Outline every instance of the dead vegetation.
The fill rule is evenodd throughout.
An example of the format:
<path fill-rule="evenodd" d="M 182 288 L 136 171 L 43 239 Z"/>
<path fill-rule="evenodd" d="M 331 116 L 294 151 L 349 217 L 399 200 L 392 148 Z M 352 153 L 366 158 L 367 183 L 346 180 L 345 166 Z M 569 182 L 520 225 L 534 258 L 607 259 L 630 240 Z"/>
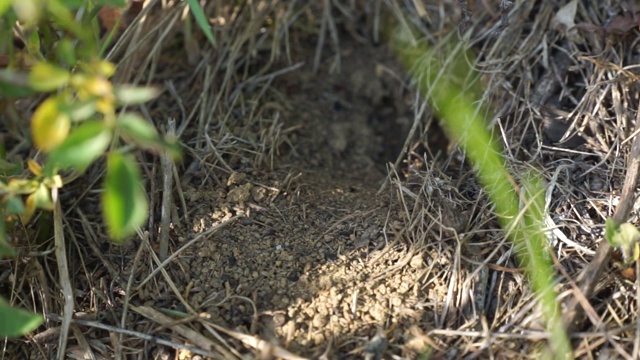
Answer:
<path fill-rule="evenodd" d="M 558 278 L 554 279 L 577 358 L 639 358 L 640 334 L 637 328 L 638 286 L 634 271 L 623 267 L 602 237 L 606 217 L 638 224 L 638 212 L 634 205 L 637 165 L 638 51 L 637 9 L 623 1 L 545 2 L 477 2 L 461 8 L 457 1 L 324 1 L 316 1 L 208 2 L 205 10 L 214 25 L 216 45 L 209 44 L 185 19 L 185 2 L 148 2 L 107 56 L 119 64 L 118 81 L 154 85 L 164 89 L 161 97 L 138 111 L 165 132 L 175 120 L 175 134 L 184 148 L 184 160 L 174 168 L 160 165 L 160 158 L 138 155 L 145 172 L 151 211 L 147 228 L 124 246 L 115 246 L 104 235 L 96 205 L 101 168 L 96 166 L 62 195 L 74 313 L 65 315 L 52 239 L 32 229 L 14 236 L 20 256 L 2 261 L 0 290 L 15 304 L 47 315 L 46 328 L 22 341 L 6 341 L 5 358 L 53 358 L 67 335 L 67 357 L 96 359 L 235 358 L 526 358 L 540 355 L 550 334 L 544 330 L 537 303 L 484 194 L 462 152 L 446 140 L 438 120 L 384 43 L 385 19 L 419 30 L 447 71 L 452 58 L 466 58 L 470 48 L 477 57 L 468 57 L 478 77 L 486 90 L 478 104 L 504 148 L 506 160 L 516 177 L 534 169 L 546 179 L 547 226 Z M 169 257 L 158 258 L 160 237 L 169 235 Z M 168 180 L 173 182 L 172 201 L 163 200 Z M 61 335 L 65 316 L 71 328 Z M 171 224 L 162 227 L 161 212 Z"/>

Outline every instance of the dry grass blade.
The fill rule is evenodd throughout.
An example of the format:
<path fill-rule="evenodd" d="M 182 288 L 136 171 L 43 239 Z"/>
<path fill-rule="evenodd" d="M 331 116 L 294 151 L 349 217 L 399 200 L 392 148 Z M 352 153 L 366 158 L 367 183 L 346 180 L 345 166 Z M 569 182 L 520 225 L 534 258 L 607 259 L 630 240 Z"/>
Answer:
<path fill-rule="evenodd" d="M 237 355 L 233 353 L 228 349 L 207 338 L 198 332 L 188 328 L 183 325 L 175 325 L 175 320 L 167 316 L 152 308 L 142 306 L 142 307 L 131 306 L 132 310 L 154 321 L 155 322 L 168 327 L 177 334 L 185 338 L 186 341 L 193 344 L 206 352 L 210 354 L 211 351 L 216 351 L 222 358 L 229 359 L 237 358 Z"/>
<path fill-rule="evenodd" d="M 184 349 L 203 356 L 208 356 L 214 358 L 218 356 L 224 356 L 222 357 L 231 359 L 233 357 L 223 357 L 229 354 L 226 351 L 221 354 L 176 342 L 170 341 L 144 333 L 116 327 L 103 324 L 99 322 L 83 320 L 73 319 L 72 323 L 81 326 L 106 330 L 110 332 L 126 334 L 133 337 L 142 339 L 151 343 L 155 343 L 168 346 L 177 349 Z M 49 313 L 48 318 L 55 321 L 61 321 L 62 317 Z"/>
<path fill-rule="evenodd" d="M 277 345 L 268 342 L 253 336 L 238 332 L 218 326 L 213 325 L 216 329 L 230 336 L 239 340 L 244 344 L 258 351 L 263 356 L 280 358 L 286 360 L 307 360 L 308 358 L 299 356 Z"/>
<path fill-rule="evenodd" d="M 160 249 L 159 250 L 159 258 L 164 261 L 168 257 L 169 243 L 169 236 L 171 216 L 173 207 L 172 197 L 173 191 L 173 186 L 174 164 L 167 151 L 163 156 L 162 161 L 163 187 L 160 233 L 159 238 Z M 176 131 L 175 119 L 168 119 L 167 132 L 167 136 L 174 139 Z"/>
<path fill-rule="evenodd" d="M 234 223 L 234 222 L 240 218 L 237 216 L 229 219 L 211 228 L 195 237 L 179 249 L 177 250 L 168 257 L 161 262 L 150 274 L 137 285 L 136 291 L 138 290 L 154 277 L 157 273 L 162 271 L 172 260 L 179 256 L 181 252 L 188 249 L 192 245 L 198 241 L 202 241 L 202 239 L 206 239 L 224 227 Z"/>
<path fill-rule="evenodd" d="M 619 203 L 613 216 L 613 220 L 619 224 L 626 222 L 631 212 L 635 199 L 635 191 L 640 173 L 640 136 L 635 136 L 629 153 L 627 157 L 627 169 L 625 179 Z M 580 283 L 581 297 L 590 298 L 593 294 L 595 288 L 599 282 L 601 275 L 609 260 L 612 249 L 608 241 L 602 240 L 599 245 L 595 256 L 581 274 L 578 280 Z M 566 324 L 569 329 L 575 329 L 582 321 L 582 309 L 579 305 L 579 301 L 578 297 L 574 297 L 566 308 L 571 309 L 566 316 Z M 640 127 L 640 111 L 638 111 L 636 121 L 637 127 Z"/>
<path fill-rule="evenodd" d="M 63 314 L 59 341 L 57 359 L 65 359 L 66 353 L 68 337 L 75 306 L 73 290 L 69 276 L 70 272 L 67 257 L 67 249 L 65 243 L 64 229 L 62 216 L 63 216 L 60 202 L 58 198 L 58 192 L 55 188 L 52 195 L 54 203 L 54 229 L 55 251 L 59 274 L 59 279 L 63 302 Z"/>

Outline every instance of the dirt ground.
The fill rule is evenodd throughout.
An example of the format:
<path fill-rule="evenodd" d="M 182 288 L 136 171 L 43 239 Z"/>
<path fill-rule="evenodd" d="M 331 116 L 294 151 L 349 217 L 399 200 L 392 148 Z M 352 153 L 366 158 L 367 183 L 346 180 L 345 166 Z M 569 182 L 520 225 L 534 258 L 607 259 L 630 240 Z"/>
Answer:
<path fill-rule="evenodd" d="M 72 209 L 67 220 L 77 309 L 69 343 L 69 358 L 186 359 L 220 358 L 349 359 L 416 359 L 531 358 L 542 352 L 548 339 L 535 298 L 483 191 L 461 150 L 450 144 L 435 113 L 413 87 L 409 76 L 376 28 L 381 16 L 397 16 L 398 4 L 382 1 L 326 2 L 317 5 L 260 1 L 255 9 L 227 4 L 207 5 L 220 43 L 211 49 L 202 36 L 189 40 L 180 26 L 181 5 L 147 15 L 155 21 L 133 24 L 146 30 L 125 35 L 114 51 L 121 81 L 156 84 L 165 90 L 159 99 L 139 111 L 163 129 L 168 118 L 176 118 L 185 157 L 175 168 L 171 228 L 160 228 L 162 173 L 156 155 L 140 154 L 152 209 L 148 228 L 123 245 L 111 244 L 100 227 L 96 184 L 102 173 L 97 165 L 64 199 Z M 598 2 L 585 2 L 573 17 L 583 23 L 581 44 L 556 22 L 566 19 L 559 5 L 536 1 L 517 4 L 503 11 L 494 4 L 475 4 L 466 35 L 459 29 L 464 10 L 456 0 L 426 4 L 426 17 L 415 4 L 402 9 L 446 63 L 446 44 L 465 44 L 479 55 L 474 64 L 487 91 L 481 100 L 494 108 L 491 124 L 516 175 L 538 170 L 547 182 L 548 227 L 559 278 L 553 280 L 560 304 L 568 304 L 579 274 L 589 264 L 603 238 L 603 223 L 620 201 L 627 160 L 635 115 L 619 109 L 637 109 L 637 90 L 617 71 L 635 60 L 637 29 L 626 28 L 613 45 L 593 29 L 597 21 L 627 13 L 622 4 L 609 4 L 609 16 Z M 576 359 L 633 358 L 637 353 L 635 277 L 624 272 L 614 256 L 590 301 L 595 315 L 571 332 Z M 9 342 L 10 358 L 49 358 L 55 355 L 59 329 L 54 315 L 47 323 L 47 328 L 25 343 Z M 56 282 L 54 259 L 44 256 L 15 267 L 31 271 L 31 290 Z M 561 121 L 545 115 L 536 121 L 533 109 L 552 107 L 574 113 Z M 165 262 L 157 258 L 159 233 L 169 231 L 171 257 Z M 47 313 L 60 314 L 55 285 L 51 286 Z M 156 34 L 163 42 L 154 42 L 143 33 Z M 602 55 L 590 63 L 582 57 Z M 635 207 L 628 221 L 638 220 Z"/>
<path fill-rule="evenodd" d="M 386 163 L 397 159 L 411 124 L 410 94 L 397 77 L 399 69 L 387 48 L 358 43 L 347 38 L 341 57 L 341 72 L 330 72 L 330 61 L 325 61 L 315 74 L 310 64 L 273 82 L 273 91 L 281 92 L 291 106 L 283 112 L 282 120 L 288 139 L 275 160 L 275 171 L 237 171 L 221 178 L 223 185 L 203 184 L 204 170 L 195 174 L 190 181 L 182 183 L 192 223 L 176 230 L 176 239 L 189 239 L 216 223 L 237 216 L 241 218 L 186 250 L 173 268 L 186 284 L 190 284 L 189 300 L 198 310 L 211 314 L 212 320 L 226 327 L 258 332 L 262 338 L 273 339 L 292 352 L 316 358 L 323 354 L 331 358 L 361 353 L 370 339 L 383 329 L 391 339 L 406 341 L 410 337 L 405 331 L 426 315 L 420 302 L 424 301 L 426 264 L 422 251 L 411 252 L 410 245 L 398 240 L 403 226 L 398 206 L 388 188 L 376 196 L 386 178 Z M 315 48 L 297 48 L 293 61 L 309 59 Z M 171 306 L 148 299 L 145 306 Z"/>

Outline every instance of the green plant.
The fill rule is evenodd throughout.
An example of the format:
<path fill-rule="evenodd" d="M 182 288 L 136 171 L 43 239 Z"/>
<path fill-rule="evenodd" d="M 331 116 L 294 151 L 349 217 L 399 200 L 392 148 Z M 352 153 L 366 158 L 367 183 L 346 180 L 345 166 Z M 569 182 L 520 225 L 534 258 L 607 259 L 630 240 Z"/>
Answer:
<path fill-rule="evenodd" d="M 479 113 L 487 110 L 478 110 L 476 105 L 481 98 L 478 77 L 468 65 L 468 60 L 473 58 L 472 54 L 464 51 L 444 51 L 447 55 L 447 65 L 438 62 L 438 56 L 405 23 L 390 30 L 390 43 L 411 74 L 418 87 L 427 97 L 450 137 L 464 149 L 468 159 L 474 167 L 478 177 L 494 206 L 500 222 L 515 246 L 519 260 L 526 270 L 543 311 L 548 329 L 551 334 L 550 341 L 553 358 L 571 358 L 572 350 L 561 320 L 555 292 L 551 287 L 554 272 L 547 249 L 547 240 L 544 234 L 544 191 L 540 178 L 532 173 L 524 174 L 518 183 L 507 169 L 499 147 L 493 140 L 487 128 L 486 121 Z"/>
<path fill-rule="evenodd" d="M 8 116 L 12 114 L 10 128 L 17 134 L 23 134 L 27 120 L 19 116 L 15 104 L 15 98 L 37 94 L 47 95 L 31 116 L 29 133 L 33 147 L 41 154 L 24 162 L 8 157 L 3 145 L 0 151 L 0 257 L 15 255 L 5 234 L 15 227 L 17 223 L 28 224 L 37 210 L 54 210 L 55 194 L 102 157 L 106 157 L 106 173 L 102 198 L 102 213 L 108 233 L 115 241 L 121 241 L 131 235 L 147 219 L 148 207 L 139 168 L 131 152 L 137 148 L 179 156 L 176 145 L 163 139 L 152 124 L 134 113 L 118 111 L 122 106 L 143 103 L 158 95 L 157 89 L 113 84 L 110 80 L 116 69 L 114 65 L 100 58 L 100 42 L 96 16 L 103 5 L 125 6 L 124 0 L 98 0 L 94 2 L 50 0 L 10 0 L 0 2 L 0 53 L 7 61 L 7 67 L 0 70 L 0 93 L 9 99 L 2 103 Z M 41 317 L 11 309 L 5 300 L 0 299 L 0 316 L 3 320 L 0 336 L 16 336 L 32 330 L 41 322 Z M 21 50 L 14 46 L 14 30 L 25 44 Z"/>
<path fill-rule="evenodd" d="M 208 40 L 215 46 L 215 39 L 211 30 L 211 28 L 206 16 L 198 0 L 186 0 L 194 17 L 198 25 L 201 29 L 205 35 Z"/>
<path fill-rule="evenodd" d="M 637 241 L 640 241 L 640 232 L 637 227 L 629 223 L 618 224 L 611 218 L 607 218 L 605 226 L 605 237 L 612 247 L 618 247 L 622 253 L 624 264 L 628 266 L 636 261 L 640 258 L 640 246 Z"/>

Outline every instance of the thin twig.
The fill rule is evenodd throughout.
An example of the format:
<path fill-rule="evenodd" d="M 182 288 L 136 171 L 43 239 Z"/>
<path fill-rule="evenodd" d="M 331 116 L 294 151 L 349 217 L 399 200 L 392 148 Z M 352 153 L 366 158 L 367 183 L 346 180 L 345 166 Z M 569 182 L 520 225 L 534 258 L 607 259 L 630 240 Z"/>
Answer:
<path fill-rule="evenodd" d="M 69 330 L 73 313 L 74 305 L 74 297 L 69 275 L 69 271 L 65 241 L 61 207 L 57 188 L 52 188 L 52 197 L 54 204 L 54 228 L 55 250 L 58 267 L 60 283 L 64 301 L 63 313 L 59 343 L 57 354 L 57 359 L 64 359 L 66 351 Z"/>
<path fill-rule="evenodd" d="M 165 267 L 176 257 L 183 251 L 196 242 L 201 239 L 207 237 L 211 235 L 217 231 L 241 217 L 242 216 L 235 216 L 227 220 L 214 226 L 206 231 L 199 234 L 193 239 L 177 250 L 169 256 L 158 266 L 136 287 L 135 291 L 139 291 L 143 286 L 159 272 Z"/>
<path fill-rule="evenodd" d="M 171 212 L 173 203 L 172 199 L 173 179 L 173 162 L 167 150 L 162 157 L 163 189 L 160 232 L 159 237 L 159 259 L 164 260 L 167 258 L 169 245 L 169 232 L 171 216 Z M 175 139 L 176 125 L 175 119 L 171 118 L 168 120 L 167 131 L 167 138 Z"/>
<path fill-rule="evenodd" d="M 129 278 L 126 285 L 124 301 L 122 306 L 121 325 L 120 325 L 123 329 L 126 325 L 126 322 L 128 314 L 129 306 L 129 302 L 132 294 L 131 290 L 134 280 L 137 266 L 140 262 L 141 256 L 145 247 L 143 246 L 139 246 L 131 266 L 130 271 Z M 123 344 L 123 337 L 124 333 L 120 332 L 118 338 L 119 347 L 117 347 L 116 358 L 118 360 L 122 359 L 123 346 L 120 344 Z M 146 232 L 145 235 L 149 236 L 149 232 Z"/>

